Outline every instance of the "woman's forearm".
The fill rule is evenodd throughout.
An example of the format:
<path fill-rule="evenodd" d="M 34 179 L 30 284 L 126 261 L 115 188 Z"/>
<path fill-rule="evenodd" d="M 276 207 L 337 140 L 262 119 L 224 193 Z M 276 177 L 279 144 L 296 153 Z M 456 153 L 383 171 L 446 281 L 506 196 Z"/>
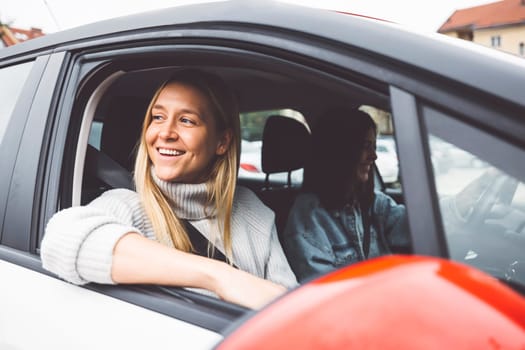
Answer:
<path fill-rule="evenodd" d="M 117 283 L 137 283 L 171 285 L 185 287 L 193 287 L 214 290 L 216 277 L 219 271 L 226 267 L 220 266 L 221 262 L 180 251 L 163 245 L 134 233 L 129 233 L 120 239 L 114 249 L 112 269 L 112 279 Z"/>
<path fill-rule="evenodd" d="M 121 238 L 116 245 L 113 252 L 112 275 L 113 281 L 117 283 L 134 283 L 155 284 L 206 289 L 215 293 L 222 299 L 251 308 L 259 308 L 287 290 L 283 287 L 235 268 L 223 262 L 180 251 L 163 245 L 135 233 L 129 233 Z"/>

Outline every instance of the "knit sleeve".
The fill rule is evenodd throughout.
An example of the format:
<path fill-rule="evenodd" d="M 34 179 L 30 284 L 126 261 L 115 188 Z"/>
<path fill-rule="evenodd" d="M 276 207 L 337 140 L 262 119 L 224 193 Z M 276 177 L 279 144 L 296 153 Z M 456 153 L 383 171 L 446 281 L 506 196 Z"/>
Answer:
<path fill-rule="evenodd" d="M 295 287 L 297 283 L 295 276 L 289 265 L 278 238 L 275 223 L 275 216 L 272 210 L 265 205 L 252 191 L 246 188 L 239 186 L 237 190 L 235 205 L 238 209 L 235 220 L 242 221 L 242 226 L 247 228 L 246 232 L 238 232 L 241 233 L 248 233 L 247 241 L 248 247 L 236 247 L 238 257 L 242 254 L 253 260 L 255 269 L 243 268 L 256 275 L 289 288 Z"/>
<path fill-rule="evenodd" d="M 269 254 L 266 266 L 266 270 L 265 272 L 266 278 L 274 282 L 282 285 L 288 288 L 292 288 L 298 285 L 296 277 L 292 270 L 284 253 L 281 245 L 278 239 L 277 233 L 275 224 L 273 227 L 269 242 Z"/>
<path fill-rule="evenodd" d="M 88 205 L 64 209 L 53 216 L 47 224 L 45 233 L 41 246 L 41 255 L 43 267 L 64 279 L 75 284 L 84 284 L 90 282 L 113 284 L 111 276 L 112 255 L 114 247 L 120 238 L 130 232 L 142 233 L 140 229 L 143 224 L 143 217 L 137 195 L 133 191 L 119 189 L 108 191 Z"/>

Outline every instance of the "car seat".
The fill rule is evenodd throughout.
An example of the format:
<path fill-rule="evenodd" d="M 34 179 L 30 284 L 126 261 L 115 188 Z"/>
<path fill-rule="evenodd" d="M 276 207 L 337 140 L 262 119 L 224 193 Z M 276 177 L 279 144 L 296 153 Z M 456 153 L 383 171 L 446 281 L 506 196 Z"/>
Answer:
<path fill-rule="evenodd" d="M 100 146 L 88 145 L 85 163 L 82 189 L 81 204 L 86 204 L 107 190 L 118 187 L 133 189 L 132 173 L 134 165 L 136 145 L 140 136 L 144 116 L 148 106 L 149 100 L 133 96 L 112 96 L 108 104 L 101 104 L 101 108 L 97 112 L 97 120 L 103 123 L 100 139 Z"/>
<path fill-rule="evenodd" d="M 135 151 L 140 135 L 145 114 L 150 100 L 131 96 L 118 96 L 112 99 L 105 114 L 104 122 L 101 137 L 101 150 L 122 166 L 130 171 L 133 170 L 135 159 Z"/>
<path fill-rule="evenodd" d="M 307 151 L 310 140 L 310 134 L 305 125 L 295 119 L 279 115 L 273 115 L 268 117 L 263 131 L 262 154 L 262 171 L 266 174 L 265 183 L 259 194 L 261 200 L 275 212 L 277 230 L 280 238 L 285 226 L 289 211 L 300 188 L 292 186 L 291 175 L 292 171 L 303 168 L 305 163 Z M 270 182 L 271 174 L 287 172 L 288 175 L 286 184 L 282 185 Z"/>

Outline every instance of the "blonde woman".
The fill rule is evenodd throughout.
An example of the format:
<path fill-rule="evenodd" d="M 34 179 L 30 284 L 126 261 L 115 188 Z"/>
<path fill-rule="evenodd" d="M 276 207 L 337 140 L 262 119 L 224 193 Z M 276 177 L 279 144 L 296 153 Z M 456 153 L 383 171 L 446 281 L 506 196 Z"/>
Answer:
<path fill-rule="evenodd" d="M 238 111 L 233 96 L 222 80 L 216 76 L 199 70 L 181 70 L 161 86 L 152 98 L 144 120 L 134 173 L 136 192 L 124 189 L 115 189 L 106 192 L 86 206 L 69 208 L 56 213 L 48 223 L 41 247 L 43 267 L 72 283 L 79 284 L 94 282 L 111 284 L 120 283 L 145 283 L 198 288 L 212 292 L 222 299 L 253 308 L 262 306 L 297 283 L 277 239 L 273 212 L 262 204 L 252 192 L 245 188 L 236 186 L 240 147 L 240 131 Z M 223 261 L 196 254 L 189 234 L 200 233 L 209 241 L 207 255 L 212 255 L 214 247 L 227 258 Z M 187 222 L 200 232 L 189 233 Z"/>

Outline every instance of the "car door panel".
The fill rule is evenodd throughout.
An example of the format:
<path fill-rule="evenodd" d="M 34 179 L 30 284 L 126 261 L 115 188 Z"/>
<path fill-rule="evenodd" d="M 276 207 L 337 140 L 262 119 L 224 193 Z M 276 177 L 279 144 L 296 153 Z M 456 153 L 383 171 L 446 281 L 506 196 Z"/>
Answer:
<path fill-rule="evenodd" d="M 0 289 L 0 348 L 21 350 L 38 349 L 96 349 L 103 348 L 126 349 L 145 349 L 166 348 L 170 344 L 175 348 L 209 349 L 222 338 L 220 334 L 126 302 L 83 288 L 71 284 L 41 273 L 4 261 L 0 259 L 0 276 L 6 281 L 17 281 L 3 284 Z M 31 334 L 26 334 L 29 329 Z"/>
<path fill-rule="evenodd" d="M 52 125 L 52 119 L 49 119 L 51 106 L 57 85 L 57 81 L 61 72 L 61 64 L 64 58 L 64 52 L 52 56 L 47 64 L 41 80 L 40 87 L 33 98 L 14 166 L 9 191 L 9 200 L 6 210 L 6 220 L 4 224 L 2 244 L 22 250 L 28 251 L 36 246 L 36 232 L 32 231 L 35 227 L 38 210 L 33 210 L 35 205 L 39 208 L 39 183 L 41 179 L 39 172 L 40 162 L 46 159 L 46 146 L 43 142 L 47 127 Z"/>

